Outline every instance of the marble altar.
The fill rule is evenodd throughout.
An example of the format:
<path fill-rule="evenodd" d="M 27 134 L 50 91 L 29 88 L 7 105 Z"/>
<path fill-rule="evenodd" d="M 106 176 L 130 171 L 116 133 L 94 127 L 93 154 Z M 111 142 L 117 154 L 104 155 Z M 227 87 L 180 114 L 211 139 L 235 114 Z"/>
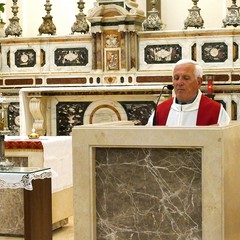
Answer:
<path fill-rule="evenodd" d="M 73 149 L 74 223 L 75 239 L 83 240 L 116 239 L 122 240 L 129 239 L 158 239 L 231 240 L 240 238 L 239 228 L 240 224 L 240 194 L 237 190 L 240 179 L 240 171 L 238 153 L 240 138 L 239 134 L 240 124 L 233 121 L 229 126 L 223 127 L 214 126 L 202 127 L 161 127 L 102 125 L 82 126 L 73 128 Z"/>

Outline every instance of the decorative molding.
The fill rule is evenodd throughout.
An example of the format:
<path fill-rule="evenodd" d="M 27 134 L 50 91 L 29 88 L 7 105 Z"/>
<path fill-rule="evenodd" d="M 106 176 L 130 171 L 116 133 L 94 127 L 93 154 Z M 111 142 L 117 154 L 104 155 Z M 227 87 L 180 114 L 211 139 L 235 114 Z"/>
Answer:
<path fill-rule="evenodd" d="M 41 135 L 45 135 L 46 131 L 45 123 L 46 107 L 46 103 L 44 98 L 38 97 L 34 97 L 30 99 L 29 104 L 29 109 L 32 115 L 33 119 L 33 123 L 32 128 L 35 129 L 36 133 L 40 134 Z"/>

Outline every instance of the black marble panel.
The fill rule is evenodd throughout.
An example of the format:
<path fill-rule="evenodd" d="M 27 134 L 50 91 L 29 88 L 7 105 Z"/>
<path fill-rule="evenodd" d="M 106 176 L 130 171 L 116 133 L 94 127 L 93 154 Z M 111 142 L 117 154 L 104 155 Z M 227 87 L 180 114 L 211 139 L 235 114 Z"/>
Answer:
<path fill-rule="evenodd" d="M 151 149 L 129 148 L 96 148 L 96 203 L 97 225 L 97 240 L 115 239 L 122 240 L 130 239 L 135 240 L 198 240 L 202 239 L 202 188 L 201 183 L 202 169 L 201 164 L 202 154 L 201 149 L 197 148 L 181 149 L 163 148 Z"/>
<path fill-rule="evenodd" d="M 15 53 L 15 65 L 18 67 L 31 67 L 35 66 L 36 62 L 36 52 L 32 49 L 20 49 L 22 50 L 17 50 Z"/>
<path fill-rule="evenodd" d="M 127 114 L 128 118 L 128 120 L 133 121 L 139 121 L 139 124 L 137 125 L 143 125 L 147 124 L 149 118 L 152 113 L 153 108 L 154 110 L 155 104 L 154 102 L 138 102 L 134 101 L 136 102 L 119 102 L 124 108 Z"/>
<path fill-rule="evenodd" d="M 228 46 L 223 42 L 215 42 L 213 43 L 207 43 L 203 44 L 202 49 L 202 60 L 205 62 L 224 62 L 227 60 L 228 56 Z"/>
<path fill-rule="evenodd" d="M 67 135 L 65 136 L 71 135 L 72 128 L 77 125 L 83 125 L 83 121 L 84 113 L 89 105 L 91 103 L 89 102 L 59 102 L 56 107 L 57 115 L 57 135 L 59 136 L 63 135 L 61 136 Z"/>
<path fill-rule="evenodd" d="M 88 50 L 85 48 L 59 48 L 55 50 L 55 64 L 58 66 L 86 66 L 88 63 Z"/>
<path fill-rule="evenodd" d="M 103 2 L 99 3 L 99 6 L 104 5 L 114 4 L 119 6 L 124 7 L 124 2 L 122 1 L 110 1 L 112 2 L 107 1 L 105 2 Z"/>
<path fill-rule="evenodd" d="M 83 122 L 84 114 L 87 108 L 91 102 L 59 102 L 56 107 L 57 123 L 56 122 L 57 128 L 57 135 L 60 136 L 67 135 L 71 135 L 72 128 L 77 125 L 83 125 Z M 124 108 L 127 114 L 128 118 L 128 120 L 132 120 L 138 122 L 137 125 L 144 125 L 147 123 L 148 119 L 150 116 L 155 105 L 155 103 L 151 101 L 147 102 L 147 101 L 143 102 L 139 101 L 136 101 L 132 102 L 119 102 Z"/>
<path fill-rule="evenodd" d="M 17 102 L 13 102 L 9 104 L 8 109 L 8 127 L 11 132 L 12 135 L 20 135 L 20 118 L 19 113 L 20 115 L 19 108 L 19 103 Z"/>
<path fill-rule="evenodd" d="M 7 64 L 9 68 L 11 63 L 10 58 L 10 51 L 8 51 L 7 54 Z"/>
<path fill-rule="evenodd" d="M 166 45 L 149 45 L 145 47 L 144 52 L 144 59 L 147 64 L 158 64 L 175 63 L 182 58 L 182 49 L 180 45 L 178 44 L 170 44 Z"/>

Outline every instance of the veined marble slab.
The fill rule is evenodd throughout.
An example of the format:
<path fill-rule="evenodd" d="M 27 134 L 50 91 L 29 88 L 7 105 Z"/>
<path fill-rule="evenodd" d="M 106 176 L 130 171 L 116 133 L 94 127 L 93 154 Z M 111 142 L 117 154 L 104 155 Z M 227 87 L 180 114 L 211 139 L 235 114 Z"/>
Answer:
<path fill-rule="evenodd" d="M 200 127 L 156 127 L 119 125 L 114 123 L 80 126 L 73 128 L 73 151 L 74 223 L 75 239 L 82 240 L 124 240 L 128 239 L 139 240 L 145 239 L 184 240 L 231 240 L 240 239 L 240 193 L 237 189 L 240 181 L 239 152 L 240 134 L 240 123 L 232 122 L 229 126 L 223 127 L 214 126 Z"/>

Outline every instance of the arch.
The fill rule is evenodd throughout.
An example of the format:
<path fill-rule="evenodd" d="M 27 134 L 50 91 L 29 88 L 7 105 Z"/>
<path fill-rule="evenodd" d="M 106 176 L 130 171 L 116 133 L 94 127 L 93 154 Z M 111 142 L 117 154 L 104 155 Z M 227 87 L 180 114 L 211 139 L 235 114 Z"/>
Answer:
<path fill-rule="evenodd" d="M 97 7 L 96 7 L 89 12 L 88 18 L 99 17 L 109 17 L 120 16 L 124 16 L 129 15 L 129 12 L 125 9 L 120 6 L 113 4 L 109 4 L 107 5 L 101 5 Z"/>

